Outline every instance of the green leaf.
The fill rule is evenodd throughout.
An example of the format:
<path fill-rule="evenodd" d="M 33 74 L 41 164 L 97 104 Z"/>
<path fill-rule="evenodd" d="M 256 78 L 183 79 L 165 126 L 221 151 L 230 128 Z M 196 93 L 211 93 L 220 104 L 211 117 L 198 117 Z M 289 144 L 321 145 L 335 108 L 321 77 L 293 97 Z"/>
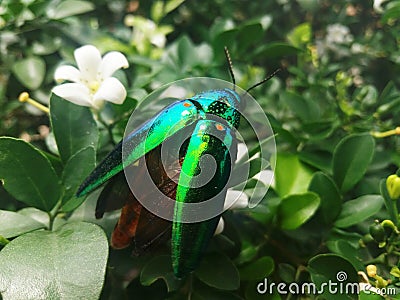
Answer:
<path fill-rule="evenodd" d="M 12 70 L 17 79 L 27 88 L 33 90 L 37 89 L 42 84 L 45 74 L 46 70 L 45 61 L 41 58 L 36 56 L 32 56 L 21 60 L 17 60 L 12 66 Z"/>
<path fill-rule="evenodd" d="M 0 235 L 0 246 L 4 246 L 10 242 L 9 240 L 4 237 Z M 1 297 L 1 293 L 0 295 Z"/>
<path fill-rule="evenodd" d="M 213 24 L 210 28 L 209 33 L 211 40 L 215 42 L 219 42 L 219 37 L 225 33 L 226 32 L 231 32 L 233 29 L 236 33 L 235 25 L 231 19 L 223 19 L 219 18 L 215 20 Z"/>
<path fill-rule="evenodd" d="M 294 28 L 287 36 L 287 38 L 292 45 L 296 47 L 301 47 L 306 44 L 310 42 L 312 34 L 311 24 L 309 23 L 302 23 Z"/>
<path fill-rule="evenodd" d="M 201 282 L 196 282 L 196 283 L 193 287 L 193 291 L 191 297 L 192 300 L 245 300 L 242 298 L 235 292 L 222 291 L 208 286 L 205 284 Z M 168 298 L 170 300 L 182 300 L 182 297 L 178 297 L 176 298 L 177 299 L 173 298 L 172 299 Z"/>
<path fill-rule="evenodd" d="M 269 43 L 261 46 L 256 49 L 253 55 L 251 55 L 252 58 L 265 57 L 271 58 L 276 57 L 286 57 L 291 55 L 295 55 L 303 51 L 299 49 L 286 43 L 273 42 L 275 43 Z"/>
<path fill-rule="evenodd" d="M 241 280 L 257 280 L 262 279 L 268 276 L 273 272 L 274 268 L 274 262 L 272 258 L 268 256 L 264 256 L 249 264 L 239 270 Z"/>
<path fill-rule="evenodd" d="M 164 15 L 164 2 L 162 1 L 156 1 L 152 4 L 151 9 L 151 13 L 150 11 L 151 19 L 156 23 L 157 23 L 161 20 Z"/>
<path fill-rule="evenodd" d="M 59 97 L 53 93 L 50 102 L 50 116 L 52 128 L 54 133 L 60 155 L 64 163 L 65 163 L 75 154 L 81 150 L 91 146 L 96 149 L 98 140 L 98 130 L 92 114 L 89 108 L 76 105 Z"/>
<path fill-rule="evenodd" d="M 342 207 L 342 210 L 336 221 L 334 225 L 340 228 L 345 228 L 356 224 L 363 221 L 379 212 L 383 204 L 383 198 L 379 195 L 365 195 L 356 199 L 345 202 Z"/>
<path fill-rule="evenodd" d="M 283 281 L 287 283 L 294 282 L 296 279 L 296 270 L 292 265 L 285 263 L 280 263 L 278 266 L 278 272 L 279 276 Z"/>
<path fill-rule="evenodd" d="M 318 107 L 316 104 L 302 96 L 293 92 L 288 91 L 284 91 L 279 97 L 284 100 L 286 104 L 290 108 L 292 112 L 296 115 L 304 122 L 310 122 L 315 121 L 319 118 L 320 112 Z"/>
<path fill-rule="evenodd" d="M 379 300 L 386 299 L 381 296 L 382 295 L 375 294 L 371 291 L 367 291 L 367 293 L 363 292 L 360 293 L 359 296 L 358 300 Z M 394 299 L 393 297 L 392 299 Z"/>
<path fill-rule="evenodd" d="M 349 293 L 352 291 L 357 291 L 359 279 L 358 278 L 357 272 L 350 262 L 341 256 L 334 254 L 322 254 L 314 257 L 309 261 L 308 268 L 313 282 L 314 282 L 318 291 L 325 286 L 321 295 L 324 299 L 331 300 L 339 300 L 358 299 L 356 293 Z M 328 285 L 330 283 L 339 291 L 340 285 L 342 285 L 344 290 L 349 292 L 337 293 L 330 292 Z"/>
<path fill-rule="evenodd" d="M 50 9 L 47 10 L 47 14 L 49 18 L 57 20 L 76 15 L 85 13 L 94 10 L 95 6 L 93 3 L 87 1 L 73 0 L 65 0 L 67 1 L 63 1 L 58 5 L 54 8 Z"/>
<path fill-rule="evenodd" d="M 229 258 L 222 254 L 213 253 L 206 256 L 203 260 L 199 267 L 195 272 L 195 275 L 203 282 L 212 287 L 223 290 L 235 290 L 239 288 L 240 284 L 240 279 L 238 271 L 236 267 L 233 263 Z"/>
<path fill-rule="evenodd" d="M 253 45 L 258 44 L 258 42 L 262 37 L 263 29 L 261 23 L 257 22 L 248 24 L 242 26 L 238 32 L 236 37 L 238 46 L 242 52 L 248 51 L 249 46 Z"/>
<path fill-rule="evenodd" d="M 316 172 L 312 178 L 309 187 L 309 191 L 317 193 L 320 197 L 321 201 L 319 210 L 326 224 L 330 224 L 336 219 L 339 214 L 341 210 L 342 204 L 342 198 L 335 184 L 331 178 L 327 175 L 321 172 Z"/>
<path fill-rule="evenodd" d="M 280 225 L 281 229 L 291 230 L 297 228 L 306 222 L 315 212 L 317 210 L 320 203 L 320 199 L 318 195 L 311 192 L 306 192 L 308 193 L 290 195 L 282 199 L 282 200 L 278 208 L 278 218 Z"/>
<path fill-rule="evenodd" d="M 388 23 L 391 19 L 395 20 L 399 18 L 400 16 L 400 3 L 396 1 L 395 0 L 392 4 L 388 5 L 382 16 L 381 21 L 383 23 Z"/>
<path fill-rule="evenodd" d="M 10 238 L 21 235 L 21 234 L 45 227 L 44 224 L 37 221 L 33 219 L 20 214 L 15 212 L 0 210 L 0 235 L 6 238 Z"/>
<path fill-rule="evenodd" d="M 312 151 L 302 151 L 299 155 L 299 159 L 303 162 L 323 171 L 326 173 L 330 174 L 332 173 L 331 168 L 332 170 L 332 155 L 330 152 L 322 150 L 316 150 Z"/>
<path fill-rule="evenodd" d="M 84 180 L 90 173 L 94 169 L 96 162 L 96 156 L 95 149 L 91 146 L 90 146 L 81 150 L 72 156 L 67 162 L 65 166 L 62 178 L 62 181 L 65 189 L 62 201 L 63 205 L 62 210 L 65 211 L 70 211 L 74 209 L 78 206 L 84 201 L 85 197 L 76 198 L 75 194 L 77 190 Z"/>
<path fill-rule="evenodd" d="M 14 197 L 18 200 L 24 203 L 42 210 L 50 211 L 60 198 L 61 186 L 58 178 L 49 160 L 36 148 L 22 140 L 6 137 L 0 137 L 0 179 L 2 179 L 4 188 Z"/>
<path fill-rule="evenodd" d="M 356 248 L 351 245 L 348 241 L 339 239 L 340 240 L 336 240 L 328 241 L 326 244 L 329 250 L 334 253 L 338 254 L 347 259 L 353 265 L 356 270 L 360 271 L 364 271 L 365 268 L 361 258 L 358 256 L 358 252 Z"/>
<path fill-rule="evenodd" d="M 339 142 L 334 151 L 333 158 L 333 177 L 340 190 L 343 192 L 350 190 L 364 175 L 373 157 L 375 143 L 373 137 L 368 133 L 363 134 L 355 134 L 347 136 Z"/>
<path fill-rule="evenodd" d="M 180 66 L 184 69 L 190 68 L 190 67 L 195 65 L 198 59 L 198 57 L 196 54 L 196 49 L 193 43 L 190 38 L 186 35 L 183 35 L 177 42 L 177 47 L 178 53 L 177 53 L 180 64 Z"/>
<path fill-rule="evenodd" d="M 6 245 L 0 253 L 0 289 L 4 300 L 13 299 L 98 299 L 104 282 L 108 252 L 108 242 L 103 230 L 95 224 L 81 223 L 68 223 L 59 230 L 52 232 L 44 230 L 32 232 L 18 237 Z"/>
<path fill-rule="evenodd" d="M 312 178 L 312 174 L 311 170 L 301 163 L 297 155 L 290 154 L 284 153 L 278 153 L 277 158 L 275 170 L 275 185 L 274 190 L 278 193 L 280 197 L 283 197 L 290 194 L 302 193 L 307 191 L 307 188 Z"/>
<path fill-rule="evenodd" d="M 169 292 L 177 290 L 179 287 L 181 282 L 174 275 L 172 267 L 172 261 L 170 255 L 162 255 L 154 258 L 147 263 L 143 268 L 140 275 L 140 280 L 141 284 L 145 286 L 149 286 L 155 282 L 159 279 L 164 280 L 167 286 Z"/>
<path fill-rule="evenodd" d="M 184 2 L 186 0 L 170 0 L 165 3 L 164 11 L 165 9 L 165 14 L 167 14 L 173 11 L 174 10 Z"/>

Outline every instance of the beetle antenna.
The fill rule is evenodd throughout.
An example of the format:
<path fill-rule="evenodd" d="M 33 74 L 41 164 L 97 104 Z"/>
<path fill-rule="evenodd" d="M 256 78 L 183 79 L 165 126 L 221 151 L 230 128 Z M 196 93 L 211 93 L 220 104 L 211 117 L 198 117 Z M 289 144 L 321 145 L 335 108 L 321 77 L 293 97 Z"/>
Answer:
<path fill-rule="evenodd" d="M 261 81 L 252 86 L 245 91 L 248 92 L 258 86 L 266 82 L 276 75 L 277 73 L 281 71 L 281 68 L 276 69 L 272 74 L 271 74 L 267 77 L 265 78 Z"/>
<path fill-rule="evenodd" d="M 233 71 L 233 66 L 231 58 L 227 47 L 225 45 L 224 48 L 225 53 L 228 63 L 229 70 L 233 85 L 233 90 L 235 90 L 236 82 L 235 84 L 235 79 Z"/>

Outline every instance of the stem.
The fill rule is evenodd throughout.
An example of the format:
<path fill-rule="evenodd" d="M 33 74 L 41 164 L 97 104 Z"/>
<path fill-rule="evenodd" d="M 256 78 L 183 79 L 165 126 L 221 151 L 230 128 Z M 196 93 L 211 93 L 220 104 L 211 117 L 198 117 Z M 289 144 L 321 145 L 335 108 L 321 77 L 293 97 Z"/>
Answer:
<path fill-rule="evenodd" d="M 400 127 L 397 127 L 394 129 L 383 132 L 377 132 L 373 131 L 372 130 L 371 135 L 376 138 L 381 138 L 388 137 L 394 135 L 400 135 Z"/>
<path fill-rule="evenodd" d="M 192 299 L 193 283 L 193 275 L 191 272 L 189 279 L 189 283 L 188 298 L 186 299 L 190 300 Z"/>
<path fill-rule="evenodd" d="M 116 144 L 116 143 L 113 136 L 112 129 L 113 125 L 111 124 L 107 124 L 102 118 L 100 112 L 97 116 L 98 121 L 106 128 L 109 138 L 113 146 L 117 145 Z"/>
<path fill-rule="evenodd" d="M 392 201 L 392 205 L 393 213 L 394 214 L 396 218 L 396 223 L 395 221 L 396 227 L 397 227 L 399 223 L 399 215 L 397 205 L 397 201 Z"/>
<path fill-rule="evenodd" d="M 62 204 L 61 199 L 56 205 L 51 212 L 48 212 L 49 218 L 49 225 L 48 227 L 51 232 L 52 232 L 55 219 L 57 216 L 59 212 L 59 210 Z"/>
<path fill-rule="evenodd" d="M 363 263 L 366 265 L 373 264 L 384 264 L 385 262 L 386 255 L 387 254 L 383 253 L 377 257 Z"/>

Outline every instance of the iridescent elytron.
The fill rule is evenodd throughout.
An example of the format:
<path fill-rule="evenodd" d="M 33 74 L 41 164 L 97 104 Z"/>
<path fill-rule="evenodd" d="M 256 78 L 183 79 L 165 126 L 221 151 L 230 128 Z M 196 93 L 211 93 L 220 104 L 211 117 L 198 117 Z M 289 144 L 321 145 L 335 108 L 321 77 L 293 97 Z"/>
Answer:
<path fill-rule="evenodd" d="M 77 196 L 84 196 L 108 181 L 100 196 L 96 208 L 96 217 L 102 217 L 104 212 L 122 207 L 121 215 L 112 235 L 111 245 L 116 248 L 124 248 L 134 243 L 134 252 L 139 253 L 153 242 L 162 238 L 171 238 L 173 271 L 177 277 L 183 277 L 195 269 L 207 247 L 216 229 L 220 215 L 204 221 L 193 223 L 182 222 L 185 211 L 184 203 L 199 203 L 215 197 L 222 213 L 229 178 L 236 158 L 237 144 L 235 133 L 240 121 L 239 109 L 241 98 L 236 91 L 229 89 L 221 89 L 202 92 L 190 98 L 171 104 L 126 137 L 115 148 L 95 169 L 78 189 Z M 144 208 L 130 191 L 122 170 L 134 163 L 137 168 L 137 175 L 133 180 L 133 186 L 142 184 L 140 174 L 146 168 L 160 191 L 165 195 L 175 200 L 173 219 L 172 223 L 156 216 Z M 177 170 L 175 178 L 169 178 L 161 162 L 161 145 L 166 139 L 176 141 L 181 147 L 178 158 L 171 159 L 168 163 Z M 201 171 L 200 161 L 203 155 L 213 155 L 217 167 L 206 184 L 200 185 L 197 176 Z M 182 143 L 182 131 L 189 131 L 189 137 Z M 122 156 L 123 148 L 128 150 L 129 155 Z M 143 197 L 159 197 L 150 194 Z M 234 82 L 233 74 L 230 67 L 231 74 Z M 226 51 L 229 63 L 229 55 Z"/>

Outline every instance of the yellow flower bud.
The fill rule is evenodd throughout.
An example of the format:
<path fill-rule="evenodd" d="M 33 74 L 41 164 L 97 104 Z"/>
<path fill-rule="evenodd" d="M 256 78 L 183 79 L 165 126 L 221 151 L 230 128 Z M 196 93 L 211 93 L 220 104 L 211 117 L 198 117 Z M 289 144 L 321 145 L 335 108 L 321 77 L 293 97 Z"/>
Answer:
<path fill-rule="evenodd" d="M 374 265 L 368 265 L 366 268 L 368 276 L 371 277 L 375 277 L 377 273 L 377 267 Z"/>
<path fill-rule="evenodd" d="M 381 225 L 384 227 L 388 227 L 392 229 L 396 234 L 399 234 L 400 232 L 394 223 L 390 220 L 387 219 L 383 221 L 382 220 Z"/>
<path fill-rule="evenodd" d="M 384 279 L 383 277 L 377 275 L 375 278 L 376 280 L 375 285 L 376 283 L 376 287 L 381 289 L 386 287 L 389 283 L 389 281 Z"/>
<path fill-rule="evenodd" d="M 395 174 L 389 175 L 386 181 L 386 185 L 390 198 L 394 200 L 398 199 L 400 196 L 400 177 L 399 177 Z"/>

